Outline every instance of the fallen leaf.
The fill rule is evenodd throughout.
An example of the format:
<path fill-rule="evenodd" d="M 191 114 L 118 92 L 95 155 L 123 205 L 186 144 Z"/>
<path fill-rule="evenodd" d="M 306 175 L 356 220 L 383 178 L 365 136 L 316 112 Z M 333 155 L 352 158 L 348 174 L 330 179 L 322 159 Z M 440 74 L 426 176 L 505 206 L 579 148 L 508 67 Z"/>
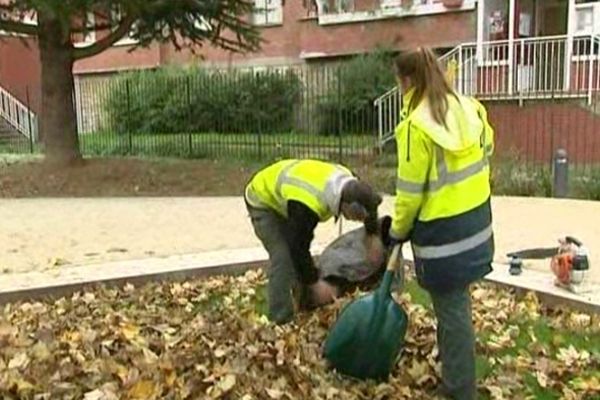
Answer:
<path fill-rule="evenodd" d="M 232 374 L 229 374 L 224 377 L 217 383 L 217 387 L 223 392 L 221 393 L 226 393 L 233 389 L 236 383 L 236 376 Z"/>
<path fill-rule="evenodd" d="M 32 356 L 38 361 L 44 361 L 48 359 L 51 355 L 47 345 L 43 342 L 39 341 L 32 347 L 31 352 Z"/>
<path fill-rule="evenodd" d="M 584 377 L 578 377 L 574 379 L 570 382 L 570 386 L 574 389 L 581 391 L 587 391 L 598 392 L 600 395 L 600 379 L 595 376 L 590 377 L 582 378 Z"/>
<path fill-rule="evenodd" d="M 8 368 L 11 369 L 23 369 L 29 365 L 30 361 L 30 359 L 26 352 L 20 352 L 11 359 L 8 364 Z"/>
<path fill-rule="evenodd" d="M 543 388 L 547 388 L 548 384 L 548 376 L 542 372 L 538 371 L 535 373 L 538 384 Z"/>
<path fill-rule="evenodd" d="M 95 389 L 95 390 L 88 392 L 84 394 L 84 400 L 102 400 L 106 397 L 103 391 L 99 389 Z"/>
<path fill-rule="evenodd" d="M 140 380 L 133 385 L 128 391 L 127 394 L 128 398 L 134 400 L 147 400 L 156 398 L 157 394 L 157 387 L 152 381 L 148 380 Z"/>
<path fill-rule="evenodd" d="M 121 326 L 121 332 L 124 338 L 130 341 L 137 339 L 140 333 L 140 328 L 134 324 L 128 323 Z"/>
<path fill-rule="evenodd" d="M 282 398 L 285 393 L 281 391 L 276 389 L 272 389 L 266 388 L 265 390 L 270 399 L 272 399 L 277 400 Z"/>

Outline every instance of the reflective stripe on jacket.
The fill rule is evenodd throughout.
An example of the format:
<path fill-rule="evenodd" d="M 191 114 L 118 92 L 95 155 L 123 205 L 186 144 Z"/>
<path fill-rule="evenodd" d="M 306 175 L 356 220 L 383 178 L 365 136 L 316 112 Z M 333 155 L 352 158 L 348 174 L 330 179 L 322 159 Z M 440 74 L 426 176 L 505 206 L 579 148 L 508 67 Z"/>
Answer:
<path fill-rule="evenodd" d="M 356 179 L 350 170 L 341 165 L 315 160 L 282 160 L 271 165 L 258 172 L 251 180 L 246 188 L 245 197 L 249 204 L 258 208 L 268 208 L 287 218 L 287 202 L 293 200 L 303 203 L 317 214 L 321 223 L 335 216 L 339 216 L 341 193 L 345 184 L 351 180 Z"/>
<path fill-rule="evenodd" d="M 427 101 L 423 101 L 413 110 L 403 109 L 404 119 L 395 130 L 398 150 L 398 167 L 394 218 L 390 234 L 398 239 L 411 240 L 419 278 L 425 286 L 431 289 L 441 290 L 464 285 L 489 273 L 493 254 L 493 238 L 490 201 L 490 175 L 488 159 L 493 151 L 493 131 L 487 120 L 487 115 L 483 106 L 474 99 L 461 96 L 448 96 L 449 107 L 445 126 L 433 120 Z M 411 91 L 403 99 L 407 106 L 410 102 Z"/>

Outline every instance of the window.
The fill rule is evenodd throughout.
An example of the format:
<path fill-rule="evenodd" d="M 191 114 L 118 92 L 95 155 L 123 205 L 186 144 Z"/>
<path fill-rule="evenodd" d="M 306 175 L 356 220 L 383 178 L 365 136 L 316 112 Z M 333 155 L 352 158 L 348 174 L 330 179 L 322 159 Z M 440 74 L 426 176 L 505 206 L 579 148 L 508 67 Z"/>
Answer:
<path fill-rule="evenodd" d="M 355 4 L 354 0 L 319 0 L 321 3 L 321 10 L 323 14 L 337 14 L 353 12 L 355 9 Z"/>
<path fill-rule="evenodd" d="M 96 39 L 95 24 L 95 14 L 91 12 L 86 15 L 85 27 L 89 30 L 83 34 L 82 33 L 83 39 L 81 40 L 77 39 L 77 41 L 73 44 L 77 47 L 80 47 L 89 45 L 94 43 Z"/>
<path fill-rule="evenodd" d="M 212 27 L 210 23 L 203 17 L 201 17 L 194 20 L 194 27 L 197 29 L 207 31 L 211 31 Z"/>
<path fill-rule="evenodd" d="M 588 35 L 593 33 L 594 29 L 594 6 L 592 4 L 588 5 L 576 6 L 576 25 L 575 29 L 577 35 Z"/>
<path fill-rule="evenodd" d="M 27 13 L 24 15 L 23 22 L 24 24 L 33 25 L 37 25 L 37 13 L 33 12 L 29 12 L 31 13 Z"/>
<path fill-rule="evenodd" d="M 407 8 L 428 6 L 432 6 L 442 2 L 442 0 L 414 0 L 410 1 L 398 0 L 380 0 L 381 8 L 395 8 L 400 7 Z"/>
<path fill-rule="evenodd" d="M 279 25 L 283 23 L 283 15 L 282 0 L 254 0 L 255 8 L 253 16 L 253 21 L 255 25 Z"/>
<path fill-rule="evenodd" d="M 127 35 L 126 35 L 115 43 L 116 46 L 123 45 L 129 45 L 136 44 L 137 40 L 133 36 L 135 32 L 135 22 L 131 28 Z M 114 25 L 113 30 L 118 24 L 122 18 L 122 14 L 121 10 L 118 6 L 111 9 L 110 18 L 111 21 Z"/>

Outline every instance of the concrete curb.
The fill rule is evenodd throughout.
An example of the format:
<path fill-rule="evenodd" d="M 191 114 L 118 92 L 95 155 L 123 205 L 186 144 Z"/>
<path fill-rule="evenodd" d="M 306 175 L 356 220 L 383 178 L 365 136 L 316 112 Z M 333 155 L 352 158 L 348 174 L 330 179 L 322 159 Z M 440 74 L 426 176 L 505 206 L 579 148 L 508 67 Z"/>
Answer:
<path fill-rule="evenodd" d="M 258 268 L 268 258 L 263 249 L 252 248 L 235 250 L 215 251 L 187 255 L 126 261 L 121 261 L 92 265 L 73 266 L 39 272 L 31 272 L 6 275 L 0 283 L 0 304 L 22 300 L 29 300 L 60 296 L 75 292 L 84 288 L 100 285 L 119 286 L 128 283 L 139 285 L 154 280 L 182 280 L 198 277 L 212 276 L 222 274 L 238 274 L 254 268 Z"/>
<path fill-rule="evenodd" d="M 39 272 L 32 272 L 8 275 L 0 283 L 0 304 L 25 300 L 33 300 L 63 296 L 85 288 L 92 288 L 99 285 L 121 286 L 127 283 L 138 285 L 159 279 L 173 281 L 218 275 L 231 275 L 240 274 L 259 267 L 267 262 L 267 255 L 263 248 L 245 248 L 247 249 L 224 250 L 185 255 L 127 261 L 119 261 L 100 264 L 75 266 Z M 516 289 L 522 293 L 529 291 L 537 293 L 540 299 L 549 305 L 566 305 L 575 309 L 590 313 L 600 313 L 600 285 L 585 287 L 586 292 L 578 295 L 557 287 L 553 283 L 552 274 L 526 269 L 520 276 L 513 276 L 508 273 L 508 265 L 495 264 L 493 272 L 485 278 L 489 282 Z M 323 249 L 323 246 L 313 246 L 312 253 L 317 257 Z M 412 260 L 412 255 L 409 249 L 404 251 L 404 255 L 407 260 Z"/>

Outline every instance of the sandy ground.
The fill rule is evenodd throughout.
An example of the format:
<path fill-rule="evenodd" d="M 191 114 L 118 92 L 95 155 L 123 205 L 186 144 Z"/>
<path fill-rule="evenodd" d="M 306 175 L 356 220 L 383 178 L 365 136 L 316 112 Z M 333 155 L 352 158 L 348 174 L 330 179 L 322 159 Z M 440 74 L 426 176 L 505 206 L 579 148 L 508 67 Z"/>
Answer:
<path fill-rule="evenodd" d="M 63 264 L 83 264 L 200 252 L 202 251 L 252 247 L 260 245 L 253 233 L 242 199 L 238 197 L 189 198 L 114 198 L 74 199 L 18 199 L 0 200 L 0 270 L 5 273 L 58 268 Z M 525 198 L 497 197 L 493 199 L 497 253 L 497 261 L 504 262 L 506 252 L 524 248 L 554 246 L 559 235 L 571 234 L 583 240 L 592 253 L 590 277 L 600 283 L 600 202 Z M 315 243 L 326 244 L 336 237 L 339 227 L 332 221 L 318 226 Z M 381 213 L 391 213 L 393 198 L 387 197 L 381 209 Z M 535 269 L 549 270 L 549 265 L 546 261 L 528 264 Z M 344 231 L 358 225 L 344 222 Z"/>

